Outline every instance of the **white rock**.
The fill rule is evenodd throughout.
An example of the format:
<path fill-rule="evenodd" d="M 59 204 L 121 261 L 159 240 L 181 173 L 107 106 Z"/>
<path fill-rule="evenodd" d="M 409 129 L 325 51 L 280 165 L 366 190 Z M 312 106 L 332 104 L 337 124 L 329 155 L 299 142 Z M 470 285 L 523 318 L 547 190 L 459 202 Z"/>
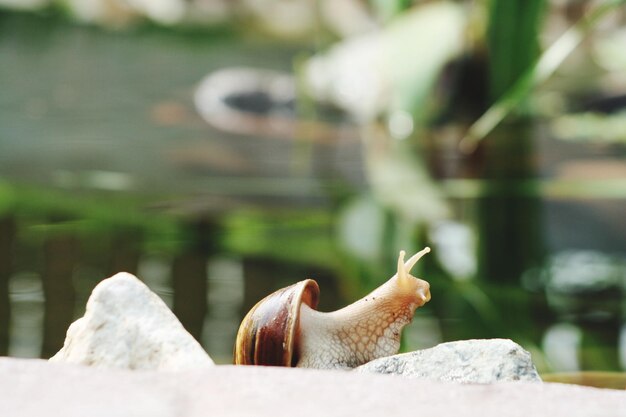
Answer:
<path fill-rule="evenodd" d="M 40 417 L 44 416 L 81 417 L 205 417 L 209 416 L 230 417 L 252 416 L 257 417 L 343 417 L 347 416 L 370 417 L 388 416 L 399 417 L 431 416 L 436 417 L 626 417 L 626 390 L 600 389 L 563 384 L 518 382 L 486 385 L 452 384 L 374 374 L 309 369 L 254 366 L 214 366 L 206 369 L 175 372 L 100 370 L 66 364 L 53 364 L 38 360 L 0 358 L 0 417 Z"/>
<path fill-rule="evenodd" d="M 50 361 L 75 363 L 103 368 L 149 369 L 160 370 L 180 370 L 211 366 L 213 362 L 200 345 L 186 330 L 161 299 L 136 277 L 127 273 L 119 273 L 114 276 L 104 280 L 95 287 L 87 303 L 85 315 L 69 326 L 63 348 Z"/>
<path fill-rule="evenodd" d="M 520 346 L 509 339 L 489 339 L 487 340 L 469 340 L 444 343 L 428 349 L 377 359 L 359 367 L 357 371 L 400 375 L 412 378 L 465 383 L 475 383 L 484 384 L 503 381 L 541 381 L 529 353 Z"/>

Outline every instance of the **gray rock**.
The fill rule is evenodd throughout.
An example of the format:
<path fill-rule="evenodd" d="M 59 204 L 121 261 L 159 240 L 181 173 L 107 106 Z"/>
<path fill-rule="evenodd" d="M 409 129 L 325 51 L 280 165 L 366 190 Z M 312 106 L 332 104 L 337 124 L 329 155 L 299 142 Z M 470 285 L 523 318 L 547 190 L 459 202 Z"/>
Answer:
<path fill-rule="evenodd" d="M 365 364 L 355 370 L 362 372 L 370 372 L 401 375 L 410 378 L 467 383 L 485 384 L 502 381 L 541 381 L 537 371 L 531 359 L 530 353 L 509 339 L 490 339 L 486 340 L 472 340 L 458 341 L 440 344 L 432 348 L 378 359 Z"/>
<path fill-rule="evenodd" d="M 127 273 L 120 273 L 112 277 L 104 280 L 95 287 L 87 303 L 85 315 L 69 326 L 63 348 L 49 361 L 56 362 L 68 362 L 103 368 L 149 369 L 156 370 L 173 370 L 194 369 L 200 367 L 212 366 L 213 362 L 200 345 L 186 330 L 161 299 L 136 277 Z"/>

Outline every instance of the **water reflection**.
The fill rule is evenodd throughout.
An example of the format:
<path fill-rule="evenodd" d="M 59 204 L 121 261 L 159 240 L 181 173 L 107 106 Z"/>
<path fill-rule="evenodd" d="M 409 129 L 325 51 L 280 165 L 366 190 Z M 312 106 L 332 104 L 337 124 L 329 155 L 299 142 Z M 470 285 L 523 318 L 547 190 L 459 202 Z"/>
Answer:
<path fill-rule="evenodd" d="M 474 255 L 476 252 L 476 237 L 468 226 L 462 223 L 448 220 L 437 222 L 432 226 L 429 235 L 436 248 L 435 255 L 447 273 L 456 279 L 461 280 L 470 279 L 475 276 L 477 269 L 476 259 Z"/>
<path fill-rule="evenodd" d="M 43 340 L 41 354 L 42 358 L 48 358 L 54 355 L 63 343 L 66 331 L 73 320 L 74 314 L 73 307 L 75 303 L 75 290 L 72 280 L 74 271 L 78 261 L 78 243 L 75 236 L 69 235 L 52 236 L 45 241 L 43 247 L 43 257 L 42 284 L 44 299 L 44 307 Z"/>
<path fill-rule="evenodd" d="M 10 290 L 10 301 L 4 306 L 11 311 L 11 320 L 4 328 L 7 332 L 7 348 L 9 356 L 26 357 L 40 357 L 43 343 L 44 305 L 44 297 L 41 276 L 35 273 L 17 273 L 11 277 Z"/>
<path fill-rule="evenodd" d="M 210 354 L 226 363 L 230 361 L 236 335 L 239 325 L 239 319 L 245 295 L 244 284 L 244 268 L 240 259 L 230 257 L 218 256 L 210 261 L 208 266 L 209 274 L 208 286 L 210 290 L 208 294 L 208 301 L 210 308 L 204 326 L 204 335 L 202 343 Z"/>
<path fill-rule="evenodd" d="M 8 351 L 9 337 L 9 325 L 11 314 L 9 300 L 9 280 L 12 272 L 11 267 L 13 259 L 13 247 L 15 232 L 15 222 L 11 216 L 0 217 L 0 355 L 6 355 Z"/>
<path fill-rule="evenodd" d="M 562 358 L 569 359 L 569 369 L 596 369 L 611 370 L 620 367 L 619 352 L 604 348 L 608 345 L 619 346 L 622 304 L 624 297 L 624 284 L 626 280 L 626 270 L 622 261 L 611 256 L 590 250 L 580 251 L 571 250 L 558 253 L 552 256 L 543 275 L 548 304 L 564 322 L 551 327 L 544 339 L 544 345 L 552 346 L 561 343 L 564 352 Z M 595 354 L 586 354 L 588 350 L 596 352 Z M 552 355 L 554 360 L 560 360 Z"/>
<path fill-rule="evenodd" d="M 582 330 L 573 324 L 563 323 L 559 323 L 548 328 L 544 335 L 542 345 L 544 351 L 546 356 L 546 360 L 550 363 L 552 368 L 562 371 L 580 371 L 581 369 L 579 358 L 579 352 L 581 347 L 582 337 Z"/>

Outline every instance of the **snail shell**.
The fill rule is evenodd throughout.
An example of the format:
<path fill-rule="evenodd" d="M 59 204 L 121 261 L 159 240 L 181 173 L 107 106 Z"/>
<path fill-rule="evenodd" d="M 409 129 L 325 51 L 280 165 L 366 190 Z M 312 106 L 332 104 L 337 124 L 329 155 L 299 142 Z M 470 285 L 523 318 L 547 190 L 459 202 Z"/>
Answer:
<path fill-rule="evenodd" d="M 314 310 L 318 306 L 319 286 L 314 280 L 307 279 L 277 291 L 271 294 L 260 301 L 250 310 L 244 319 L 238 331 L 234 354 L 234 364 L 248 365 L 293 366 L 297 363 L 298 357 L 295 340 L 298 336 L 297 331 L 301 304 L 304 303 Z"/>

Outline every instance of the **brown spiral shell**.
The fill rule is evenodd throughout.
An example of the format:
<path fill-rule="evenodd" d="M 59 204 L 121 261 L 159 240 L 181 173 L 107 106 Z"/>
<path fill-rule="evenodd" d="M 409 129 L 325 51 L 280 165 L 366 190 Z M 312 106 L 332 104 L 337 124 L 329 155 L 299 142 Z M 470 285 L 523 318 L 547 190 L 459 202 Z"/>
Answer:
<path fill-rule="evenodd" d="M 237 336 L 234 352 L 234 364 L 246 365 L 295 366 L 297 359 L 295 344 L 301 304 L 303 302 L 314 309 L 317 307 L 319 292 L 318 284 L 314 280 L 307 279 L 272 293 L 260 301 L 250 310 L 241 323 Z"/>

